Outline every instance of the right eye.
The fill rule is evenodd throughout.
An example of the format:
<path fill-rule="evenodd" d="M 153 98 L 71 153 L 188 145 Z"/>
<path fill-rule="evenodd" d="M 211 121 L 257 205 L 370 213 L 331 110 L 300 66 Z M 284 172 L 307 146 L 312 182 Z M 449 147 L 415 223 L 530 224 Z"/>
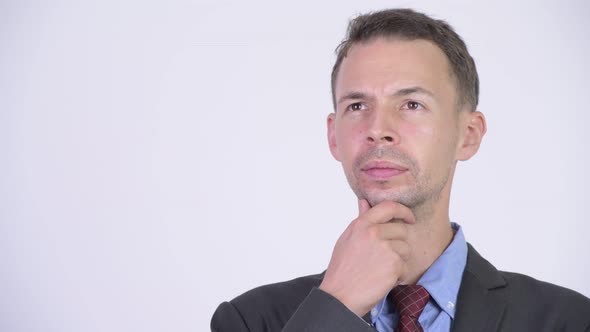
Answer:
<path fill-rule="evenodd" d="M 351 111 L 358 111 L 366 109 L 366 105 L 360 102 L 355 102 L 357 103 L 353 103 L 348 106 L 347 109 Z"/>

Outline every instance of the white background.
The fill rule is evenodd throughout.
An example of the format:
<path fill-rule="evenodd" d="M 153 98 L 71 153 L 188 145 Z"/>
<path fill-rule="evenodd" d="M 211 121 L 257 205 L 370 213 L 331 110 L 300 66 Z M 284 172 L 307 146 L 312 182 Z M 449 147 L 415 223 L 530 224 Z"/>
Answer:
<path fill-rule="evenodd" d="M 449 21 L 464 38 L 478 65 L 481 82 L 480 110 L 486 114 L 489 130 L 478 156 L 458 167 L 452 200 L 451 219 L 462 224 L 468 240 L 498 268 L 520 272 L 571 288 L 590 297 L 590 268 L 588 172 L 590 45 L 587 1 L 373 1 L 292 1 L 20 1 L 0 0 L 0 331 L 206 331 L 215 306 L 255 286 L 323 271 L 336 239 L 356 214 L 356 203 L 338 163 L 331 159 L 325 138 L 325 117 L 331 110 L 329 76 L 335 56 L 333 50 L 343 37 L 348 19 L 362 12 L 389 7 L 409 6 Z"/>

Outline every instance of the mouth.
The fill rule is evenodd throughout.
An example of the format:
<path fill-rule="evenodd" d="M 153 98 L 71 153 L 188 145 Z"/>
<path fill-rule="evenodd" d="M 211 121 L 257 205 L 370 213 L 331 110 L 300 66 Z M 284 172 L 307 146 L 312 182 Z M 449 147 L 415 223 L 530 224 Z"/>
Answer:
<path fill-rule="evenodd" d="M 403 174 L 408 171 L 408 168 L 388 161 L 372 161 L 365 164 L 361 169 L 362 173 L 372 179 L 377 180 L 386 180 L 399 175 Z"/>

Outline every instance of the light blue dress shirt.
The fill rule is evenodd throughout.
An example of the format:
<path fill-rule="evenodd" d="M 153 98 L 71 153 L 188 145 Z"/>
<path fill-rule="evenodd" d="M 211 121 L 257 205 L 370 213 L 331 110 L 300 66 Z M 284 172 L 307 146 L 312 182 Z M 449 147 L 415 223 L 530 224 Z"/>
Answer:
<path fill-rule="evenodd" d="M 430 293 L 430 299 L 419 318 L 419 322 L 425 331 L 450 331 L 451 323 L 454 318 L 456 302 L 461 281 L 467 258 L 467 245 L 462 231 L 460 225 L 451 222 L 452 227 L 455 232 L 454 238 L 450 244 L 442 254 L 430 267 L 423 275 L 416 284 L 421 285 Z M 394 331 L 398 321 L 398 315 L 395 311 L 395 306 L 384 298 L 371 310 L 371 317 L 373 325 L 381 332 L 389 332 Z"/>

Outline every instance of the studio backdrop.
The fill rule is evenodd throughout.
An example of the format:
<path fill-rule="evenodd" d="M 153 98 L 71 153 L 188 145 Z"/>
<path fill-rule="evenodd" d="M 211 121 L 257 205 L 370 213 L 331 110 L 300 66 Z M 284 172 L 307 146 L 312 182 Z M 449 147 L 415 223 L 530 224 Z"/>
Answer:
<path fill-rule="evenodd" d="M 451 219 L 461 224 L 467 239 L 499 269 L 519 272 L 568 287 L 590 297 L 590 276 L 588 146 L 590 54 L 589 1 L 574 1 L 199 1 L 181 0 L 159 1 L 2 1 L 0 8 L 0 330 L 9 332 L 124 331 L 207 331 L 211 315 L 218 304 L 256 286 L 325 270 L 336 239 L 357 214 L 356 202 L 339 164 L 331 158 L 326 139 L 326 115 L 331 112 L 330 73 L 335 58 L 334 50 L 344 36 L 348 20 L 360 13 L 391 7 L 410 7 L 448 21 L 465 40 L 476 62 L 481 80 L 480 110 L 488 120 L 488 131 L 478 155 L 458 165 L 452 194 Z"/>

